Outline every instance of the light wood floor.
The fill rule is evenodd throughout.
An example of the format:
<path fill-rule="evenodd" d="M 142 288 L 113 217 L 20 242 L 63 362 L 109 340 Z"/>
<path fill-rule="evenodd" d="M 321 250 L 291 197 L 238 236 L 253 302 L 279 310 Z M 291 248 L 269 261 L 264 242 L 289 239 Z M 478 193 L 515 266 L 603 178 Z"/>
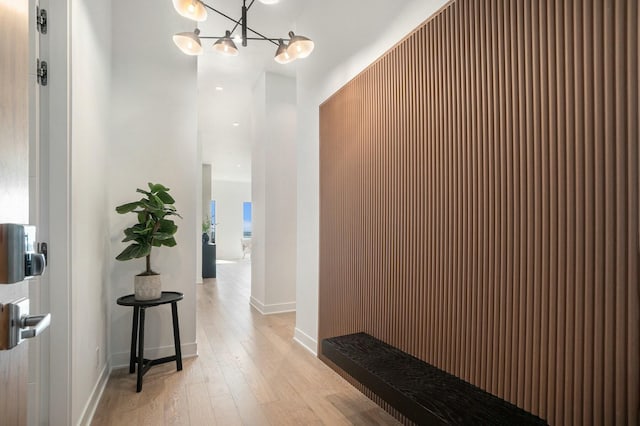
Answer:
<path fill-rule="evenodd" d="M 94 425 L 339 425 L 357 424 L 361 425 L 398 424 L 393 418 L 363 395 L 292 339 L 295 320 L 295 313 L 264 316 L 251 309 L 248 301 L 250 293 L 250 265 L 247 261 L 218 266 L 218 278 L 207 280 L 197 287 L 197 336 L 199 357 L 184 360 L 184 371 L 176 372 L 174 363 L 155 366 L 145 376 L 142 393 L 135 393 L 135 376 L 123 371 L 113 373 L 94 417 Z"/>

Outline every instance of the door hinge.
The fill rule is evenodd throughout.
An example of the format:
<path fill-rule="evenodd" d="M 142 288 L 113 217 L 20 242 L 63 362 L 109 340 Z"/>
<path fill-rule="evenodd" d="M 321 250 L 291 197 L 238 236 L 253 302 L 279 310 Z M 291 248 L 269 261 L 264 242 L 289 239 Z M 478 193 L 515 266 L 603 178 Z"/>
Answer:
<path fill-rule="evenodd" d="M 42 34 L 47 34 L 47 13 L 46 9 L 41 9 L 38 7 L 36 7 L 36 26 L 38 31 Z"/>
<path fill-rule="evenodd" d="M 42 86 L 47 86 L 48 80 L 48 66 L 46 61 L 41 61 L 38 59 L 36 64 L 37 68 L 37 82 Z"/>

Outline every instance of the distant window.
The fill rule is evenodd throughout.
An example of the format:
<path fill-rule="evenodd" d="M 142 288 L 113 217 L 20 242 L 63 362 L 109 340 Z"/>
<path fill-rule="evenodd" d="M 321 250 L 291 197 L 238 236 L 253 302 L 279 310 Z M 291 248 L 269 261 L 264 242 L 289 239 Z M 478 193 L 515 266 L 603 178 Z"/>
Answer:
<path fill-rule="evenodd" d="M 252 202 L 243 202 L 243 237 L 248 238 L 252 236 Z"/>
<path fill-rule="evenodd" d="M 214 244 L 216 241 L 216 201 L 211 199 L 210 204 L 211 228 L 211 239 Z"/>

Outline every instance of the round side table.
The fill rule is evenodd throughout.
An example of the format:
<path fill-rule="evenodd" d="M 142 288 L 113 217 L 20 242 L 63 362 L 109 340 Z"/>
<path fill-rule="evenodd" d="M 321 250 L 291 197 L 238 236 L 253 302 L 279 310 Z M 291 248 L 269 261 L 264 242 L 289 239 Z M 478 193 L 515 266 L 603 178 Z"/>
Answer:
<path fill-rule="evenodd" d="M 183 299 L 183 293 L 167 291 L 167 292 L 162 291 L 162 295 L 159 299 L 144 301 L 135 300 L 135 296 L 133 294 L 121 297 L 117 299 L 117 304 L 123 306 L 128 306 L 133 307 L 132 334 L 131 339 L 130 366 L 129 373 L 135 373 L 137 363 L 137 382 L 136 391 L 140 392 L 142 389 L 143 375 L 154 365 L 175 361 L 178 372 L 182 370 L 182 360 L 180 342 L 178 317 L 177 308 L 177 302 Z M 161 305 L 171 303 L 175 355 L 154 360 L 144 359 L 144 341 L 145 309 Z"/>

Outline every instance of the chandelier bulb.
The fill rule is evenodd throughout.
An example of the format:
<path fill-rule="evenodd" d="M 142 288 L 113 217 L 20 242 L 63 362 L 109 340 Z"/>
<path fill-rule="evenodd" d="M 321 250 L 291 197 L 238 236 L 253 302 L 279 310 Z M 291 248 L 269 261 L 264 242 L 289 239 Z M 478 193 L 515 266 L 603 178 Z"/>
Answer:
<path fill-rule="evenodd" d="M 206 9 L 200 0 L 173 0 L 173 5 L 176 11 L 182 16 L 189 19 L 200 22 L 207 19 L 207 11 Z"/>
<path fill-rule="evenodd" d="M 283 40 L 284 39 L 279 39 L 279 43 L 274 59 L 277 62 L 281 64 L 286 64 L 291 62 L 296 59 L 288 52 L 287 46 Z"/>
<path fill-rule="evenodd" d="M 226 56 L 235 56 L 239 53 L 237 48 L 235 44 L 231 38 L 231 34 L 230 31 L 226 31 L 225 36 L 219 39 L 214 43 L 213 48 L 216 51 Z"/>
<path fill-rule="evenodd" d="M 176 34 L 173 36 L 173 40 L 177 47 L 184 53 L 191 56 L 201 55 L 203 51 L 201 43 L 199 36 L 200 31 L 197 27 L 193 32 L 185 32 Z"/>
<path fill-rule="evenodd" d="M 295 59 L 308 57 L 314 49 L 314 42 L 310 39 L 304 36 L 296 35 L 292 30 L 289 33 L 290 41 L 287 50 L 291 56 Z"/>

